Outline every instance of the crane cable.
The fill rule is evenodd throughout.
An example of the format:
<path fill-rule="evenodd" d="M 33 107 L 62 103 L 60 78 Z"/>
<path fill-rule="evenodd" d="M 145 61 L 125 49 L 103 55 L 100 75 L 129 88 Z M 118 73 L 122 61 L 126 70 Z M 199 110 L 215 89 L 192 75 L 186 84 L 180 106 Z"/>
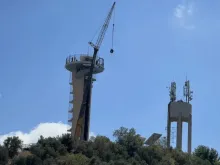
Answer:
<path fill-rule="evenodd" d="M 112 35 L 112 46 L 110 52 L 110 53 L 114 53 L 114 48 L 113 50 L 114 42 L 114 35 L 115 21 L 115 10 L 114 8 L 113 18 L 113 22 Z"/>

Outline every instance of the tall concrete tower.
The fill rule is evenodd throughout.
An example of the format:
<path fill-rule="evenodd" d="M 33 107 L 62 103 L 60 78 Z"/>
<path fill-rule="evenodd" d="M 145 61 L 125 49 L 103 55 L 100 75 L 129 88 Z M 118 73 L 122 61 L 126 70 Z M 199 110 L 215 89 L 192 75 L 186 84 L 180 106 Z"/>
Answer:
<path fill-rule="evenodd" d="M 79 55 L 79 57 L 75 56 L 69 56 L 66 60 L 65 68 L 71 72 L 70 84 L 71 88 L 70 93 L 70 104 L 68 112 L 69 112 L 69 119 L 68 121 L 71 126 L 70 130 L 73 142 L 77 142 L 79 140 L 83 140 L 87 141 L 89 137 L 90 117 L 91 100 L 92 86 L 94 79 L 93 75 L 100 73 L 104 71 L 104 59 L 97 56 L 99 50 L 103 40 L 113 13 L 115 6 L 116 2 L 114 2 L 107 16 L 95 43 L 90 40 L 89 45 L 93 47 L 93 55 L 89 56 L 88 54 L 84 55 Z M 113 46 L 113 39 L 112 42 L 112 48 L 109 53 L 114 53 Z M 113 24 L 112 38 L 113 38 L 114 26 L 114 21 Z"/>
<path fill-rule="evenodd" d="M 65 68 L 71 73 L 70 76 L 70 94 L 69 107 L 68 114 L 69 112 L 69 117 L 68 121 L 71 127 L 69 131 L 71 132 L 72 138 L 74 140 L 88 140 L 89 135 L 90 113 L 90 107 L 84 111 L 79 120 L 81 106 L 83 103 L 83 98 L 84 92 L 88 92 L 84 90 L 84 89 L 87 83 L 88 74 L 89 74 L 93 58 L 92 56 L 81 54 L 83 55 L 76 55 L 67 57 L 66 60 Z M 93 74 L 96 74 L 100 73 L 104 71 L 104 59 L 102 58 L 96 58 L 93 70 Z M 90 101 L 89 105 L 91 105 L 91 98 L 90 96 Z M 91 82 L 95 81 L 94 77 Z M 89 90 L 90 93 L 93 90 Z M 92 89 L 92 84 L 91 87 Z"/>
<path fill-rule="evenodd" d="M 182 150 L 182 124 L 183 122 L 187 122 L 188 124 L 188 153 L 191 154 L 192 134 L 192 105 L 189 103 L 192 99 L 192 91 L 190 91 L 190 85 L 189 81 L 186 81 L 184 87 L 184 95 L 186 99 L 185 101 L 179 100 L 181 101 L 176 101 L 176 83 L 174 82 L 171 83 L 170 92 L 170 101 L 168 105 L 168 110 L 167 129 L 167 147 L 170 147 L 170 140 L 171 126 L 171 122 L 177 122 L 177 132 L 176 147 L 181 150 Z"/>

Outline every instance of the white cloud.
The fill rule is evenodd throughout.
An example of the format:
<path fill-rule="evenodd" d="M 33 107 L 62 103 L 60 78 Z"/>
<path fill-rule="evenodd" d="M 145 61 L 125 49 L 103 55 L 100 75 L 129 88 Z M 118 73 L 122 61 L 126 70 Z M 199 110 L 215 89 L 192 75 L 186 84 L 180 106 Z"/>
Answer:
<path fill-rule="evenodd" d="M 94 132 L 90 132 L 89 136 L 92 137 L 96 137 L 96 134 Z"/>
<path fill-rule="evenodd" d="M 174 10 L 174 17 L 179 26 L 185 29 L 190 30 L 195 29 L 195 24 L 194 26 L 193 18 L 195 14 L 195 3 L 193 1 L 185 0 L 187 1 L 183 1 L 183 3 L 177 5 Z"/>
<path fill-rule="evenodd" d="M 0 135 L 0 144 L 2 144 L 4 140 L 8 137 L 17 136 L 22 140 L 24 144 L 27 144 L 36 143 L 39 138 L 41 135 L 46 138 L 47 137 L 55 137 L 62 134 L 67 133 L 67 130 L 71 127 L 68 125 L 60 122 L 58 123 L 41 123 L 30 131 L 29 133 L 25 133 L 21 131 L 11 132 L 7 134 L 3 135 Z M 90 131 L 90 136 L 95 136 L 95 133 L 91 132 Z"/>

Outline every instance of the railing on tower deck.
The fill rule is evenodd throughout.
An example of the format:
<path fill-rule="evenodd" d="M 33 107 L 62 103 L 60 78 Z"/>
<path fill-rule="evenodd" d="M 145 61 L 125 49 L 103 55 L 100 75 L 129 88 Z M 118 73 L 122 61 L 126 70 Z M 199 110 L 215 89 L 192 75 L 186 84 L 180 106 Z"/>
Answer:
<path fill-rule="evenodd" d="M 73 63 L 74 62 L 81 61 L 80 58 L 80 56 L 87 56 L 89 55 L 85 54 L 79 54 L 75 55 L 71 55 L 66 58 L 66 64 Z M 95 65 L 98 67 L 104 68 L 104 60 L 105 59 L 98 57 L 96 59 Z M 93 57 L 91 56 L 89 56 L 89 57 Z"/>
<path fill-rule="evenodd" d="M 80 56 L 88 56 L 85 54 L 76 54 L 74 55 L 69 55 L 66 59 L 66 64 L 74 62 L 80 61 Z"/>

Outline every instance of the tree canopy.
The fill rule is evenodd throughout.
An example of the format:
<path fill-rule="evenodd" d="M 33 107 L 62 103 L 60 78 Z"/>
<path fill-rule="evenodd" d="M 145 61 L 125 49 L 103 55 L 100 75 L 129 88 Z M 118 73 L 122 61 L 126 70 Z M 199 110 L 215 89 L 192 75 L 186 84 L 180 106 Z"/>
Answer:
<path fill-rule="evenodd" d="M 72 142 L 70 134 L 65 134 L 61 136 L 45 138 L 41 136 L 36 144 L 31 146 L 28 151 L 21 150 L 20 152 L 22 141 L 17 137 L 10 137 L 6 139 L 3 146 L 0 146 L 0 165 L 5 165 L 8 161 L 13 165 L 220 165 L 218 152 L 215 149 L 204 146 L 198 146 L 195 150 L 192 155 L 183 152 L 173 148 L 166 148 L 165 143 L 166 138 L 161 138 L 155 145 L 147 146 L 145 144 L 146 139 L 137 133 L 134 128 L 129 129 L 122 127 L 112 133 L 115 138 L 115 141 L 111 141 L 108 137 L 102 136 L 93 137 L 88 141 L 84 141 Z"/>

